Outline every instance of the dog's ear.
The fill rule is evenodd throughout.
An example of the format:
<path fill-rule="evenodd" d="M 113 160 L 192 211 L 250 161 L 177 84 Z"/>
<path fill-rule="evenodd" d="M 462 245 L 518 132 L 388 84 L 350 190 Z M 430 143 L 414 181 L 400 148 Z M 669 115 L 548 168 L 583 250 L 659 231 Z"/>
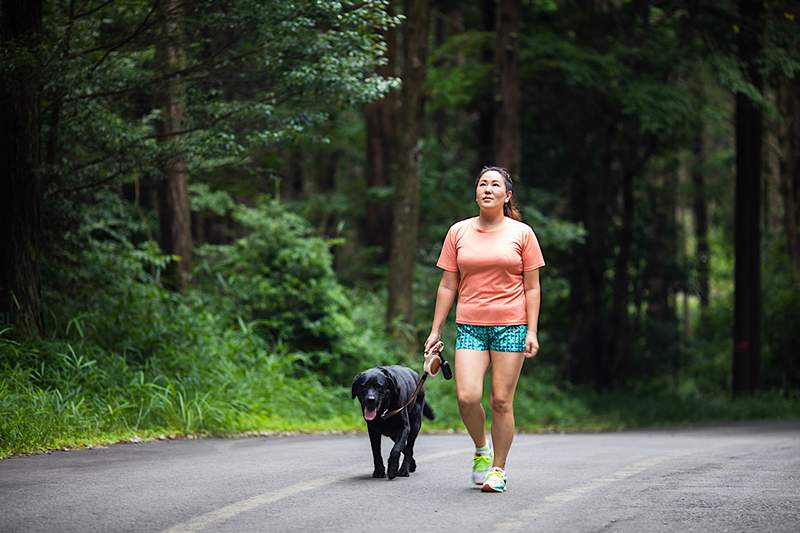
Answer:
<path fill-rule="evenodd" d="M 382 367 L 380 369 L 382 374 L 387 378 L 387 381 L 391 389 L 391 394 L 396 397 L 399 393 L 398 384 L 395 377 L 392 372 Z"/>
<path fill-rule="evenodd" d="M 354 399 L 359 391 L 363 386 L 364 382 L 367 378 L 363 372 L 354 377 L 352 385 L 352 398 Z"/>

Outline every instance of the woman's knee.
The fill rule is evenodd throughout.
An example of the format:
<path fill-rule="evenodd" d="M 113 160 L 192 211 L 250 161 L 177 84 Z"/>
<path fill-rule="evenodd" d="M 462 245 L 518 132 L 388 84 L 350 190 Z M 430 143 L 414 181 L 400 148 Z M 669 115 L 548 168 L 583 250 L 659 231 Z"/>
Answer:
<path fill-rule="evenodd" d="M 482 395 L 480 392 L 470 391 L 459 391 L 457 394 L 457 400 L 460 408 L 470 408 L 481 404 Z"/>
<path fill-rule="evenodd" d="M 513 397 L 498 396 L 492 395 L 490 403 L 493 414 L 505 414 L 513 411 Z"/>

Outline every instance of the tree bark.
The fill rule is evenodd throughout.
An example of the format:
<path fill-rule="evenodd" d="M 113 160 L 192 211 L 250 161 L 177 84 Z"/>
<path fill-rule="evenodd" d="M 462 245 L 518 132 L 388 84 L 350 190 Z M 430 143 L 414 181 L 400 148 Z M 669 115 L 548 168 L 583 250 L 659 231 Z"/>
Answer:
<path fill-rule="evenodd" d="M 395 185 L 391 247 L 389 268 L 387 315 L 387 330 L 408 349 L 416 345 L 413 336 L 400 334 L 404 328 L 398 326 L 397 321 L 413 324 L 413 279 L 417 245 L 419 217 L 419 153 L 418 140 L 423 108 L 423 91 L 426 72 L 427 47 L 430 13 L 429 0 L 409 0 L 406 12 L 406 19 L 403 26 L 404 46 L 401 105 L 394 154 L 398 157 L 392 164 L 392 180 Z"/>
<path fill-rule="evenodd" d="M 379 100 L 370 103 L 365 106 L 364 114 L 366 125 L 366 141 L 367 185 L 368 189 L 383 189 L 391 186 L 391 169 L 395 130 L 399 100 L 397 91 L 392 91 Z M 392 222 L 392 207 L 391 202 L 382 198 L 370 201 L 367 206 L 364 228 L 364 240 L 367 245 L 377 247 L 380 251 L 376 259 L 383 264 L 388 260 L 391 243 L 387 241 L 387 236 L 391 234 Z M 397 33 L 395 28 L 389 28 L 384 35 L 387 45 L 387 64 L 377 67 L 377 73 L 384 77 L 397 77 Z"/>
<path fill-rule="evenodd" d="M 779 132 L 780 158 L 780 194 L 783 204 L 783 222 L 787 249 L 790 256 L 795 280 L 800 282 L 800 78 L 783 81 L 778 90 L 778 106 L 784 122 Z"/>
<path fill-rule="evenodd" d="M 496 165 L 494 142 L 495 105 L 492 98 L 481 98 L 478 103 L 478 130 L 477 134 L 478 144 L 478 162 L 480 166 Z M 482 0 L 481 5 L 481 16 L 482 32 L 495 32 L 495 0 Z M 492 47 L 486 46 L 481 50 L 482 61 L 488 64 L 493 64 L 494 54 Z M 471 186 L 474 180 L 474 176 L 466 176 L 468 182 Z M 494 86 L 490 90 L 494 92 Z"/>
<path fill-rule="evenodd" d="M 496 16 L 496 42 L 495 51 L 496 89 L 495 93 L 496 105 L 494 132 L 496 164 L 506 168 L 514 176 L 520 176 L 521 142 L 520 123 L 521 99 L 519 57 L 519 40 L 520 0 L 499 0 Z"/>
<path fill-rule="evenodd" d="M 592 383 L 599 390 L 610 388 L 607 352 L 607 315 L 605 274 L 607 253 L 608 200 L 612 186 L 611 134 L 601 141 L 588 137 L 584 139 L 584 153 L 602 153 L 599 168 L 588 161 L 572 179 L 570 186 L 571 209 L 577 216 L 576 222 L 582 223 L 586 229 L 586 241 L 574 248 L 572 264 L 570 268 L 570 308 L 575 318 L 573 331 L 569 342 L 570 348 L 562 367 L 562 373 L 572 383 Z M 593 175 L 599 171 L 601 175 Z"/>
<path fill-rule="evenodd" d="M 0 324 L 9 324 L 22 336 L 41 334 L 43 327 L 41 309 L 39 261 L 41 257 L 40 243 L 42 190 L 41 177 L 37 171 L 41 160 L 39 136 L 40 132 L 39 77 L 34 68 L 24 67 L 12 77 L 0 81 L 0 140 L 3 174 L 0 192 L 0 227 L 4 228 L 4 235 L 0 242 Z M 42 28 L 42 0 L 31 0 L 24 2 L 0 2 L 0 42 L 4 48 L 13 42 L 34 44 Z"/>
<path fill-rule="evenodd" d="M 668 173 L 663 175 L 653 177 L 648 190 L 649 196 L 648 201 L 652 218 L 650 222 L 651 232 L 646 249 L 646 265 L 644 273 L 646 312 L 648 318 L 661 322 L 670 322 L 676 319 L 672 289 L 673 278 L 670 274 L 669 262 L 675 259 L 677 238 L 675 215 L 677 179 L 674 175 Z"/>
<path fill-rule="evenodd" d="M 761 111 L 748 96 L 737 92 L 735 112 L 736 150 L 734 305 L 732 384 L 733 395 L 752 394 L 758 386 L 760 365 L 760 322 L 761 318 L 760 271 L 760 213 L 763 129 Z M 762 79 L 755 60 L 760 55 L 763 7 L 760 2 L 739 0 L 739 12 L 741 21 L 738 42 L 739 55 L 750 82 L 760 91 L 762 87 Z"/>
<path fill-rule="evenodd" d="M 628 339 L 628 303 L 629 281 L 629 265 L 633 238 L 634 206 L 633 183 L 633 172 L 626 170 L 623 175 L 622 198 L 623 208 L 619 250 L 616 260 L 611 314 L 610 318 L 608 344 L 607 350 L 610 361 L 610 372 L 609 380 L 613 386 L 623 385 L 625 377 L 625 370 Z"/>
<path fill-rule="evenodd" d="M 165 0 L 157 5 L 162 22 L 161 34 L 156 46 L 156 62 L 166 80 L 159 89 L 158 99 L 161 115 L 157 127 L 157 137 L 160 143 L 167 145 L 168 155 L 160 164 L 162 178 L 159 184 L 159 214 L 161 245 L 164 252 L 177 257 L 177 261 L 170 263 L 166 273 L 166 283 L 170 288 L 181 290 L 189 283 L 191 272 L 192 250 L 191 219 L 188 192 L 188 176 L 186 156 L 178 146 L 182 136 L 175 133 L 183 130 L 186 90 L 180 75 L 170 75 L 182 69 L 184 64 L 182 21 L 184 14 L 183 0 Z"/>
<path fill-rule="evenodd" d="M 696 257 L 697 289 L 700 301 L 701 311 L 705 312 L 709 303 L 709 262 L 707 202 L 705 190 L 704 161 L 704 140 L 702 130 L 695 135 L 693 146 L 693 164 L 691 174 L 693 186 L 693 208 L 694 228 L 696 244 Z"/>

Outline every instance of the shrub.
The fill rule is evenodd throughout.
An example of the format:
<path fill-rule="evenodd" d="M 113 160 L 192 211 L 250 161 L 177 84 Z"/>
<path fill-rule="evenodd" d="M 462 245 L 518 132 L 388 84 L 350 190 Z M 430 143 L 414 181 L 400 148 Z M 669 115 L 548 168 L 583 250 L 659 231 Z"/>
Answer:
<path fill-rule="evenodd" d="M 297 360 L 300 365 L 312 370 L 330 382 L 347 382 L 359 369 L 377 364 L 384 358 L 385 344 L 379 337 L 365 335 L 363 323 L 360 328 L 353 319 L 354 307 L 344 288 L 338 282 L 332 267 L 332 256 L 327 242 L 314 235 L 308 223 L 301 217 L 289 212 L 280 202 L 264 200 L 255 207 L 238 206 L 235 211 L 235 218 L 249 233 L 229 245 L 207 245 L 197 252 L 204 258 L 199 271 L 202 288 L 220 308 L 224 308 L 229 315 L 243 320 L 270 344 L 286 346 L 299 354 Z"/>

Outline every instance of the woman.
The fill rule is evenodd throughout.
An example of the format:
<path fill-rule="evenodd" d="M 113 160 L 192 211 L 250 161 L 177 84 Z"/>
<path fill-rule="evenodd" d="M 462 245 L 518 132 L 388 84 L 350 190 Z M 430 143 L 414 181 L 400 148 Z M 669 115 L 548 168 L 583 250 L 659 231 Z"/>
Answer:
<path fill-rule="evenodd" d="M 486 166 L 476 179 L 475 198 L 480 210 L 479 216 L 460 221 L 449 229 L 436 266 L 444 270 L 438 289 L 431 331 L 425 343 L 425 351 L 441 349 L 440 330 L 458 293 L 456 318 L 457 328 L 455 367 L 457 399 L 462 420 L 476 447 L 473 463 L 473 482 L 482 486 L 483 492 L 504 492 L 507 481 L 505 467 L 514 434 L 513 398 L 524 360 L 537 355 L 539 348 L 537 333 L 540 302 L 539 268 L 545 265 L 538 242 L 531 228 L 523 223 L 513 198 L 511 177 L 504 168 Z M 491 387 L 492 443 L 488 443 L 485 431 L 486 418 L 482 404 L 484 375 L 491 364 L 492 368 Z"/>

